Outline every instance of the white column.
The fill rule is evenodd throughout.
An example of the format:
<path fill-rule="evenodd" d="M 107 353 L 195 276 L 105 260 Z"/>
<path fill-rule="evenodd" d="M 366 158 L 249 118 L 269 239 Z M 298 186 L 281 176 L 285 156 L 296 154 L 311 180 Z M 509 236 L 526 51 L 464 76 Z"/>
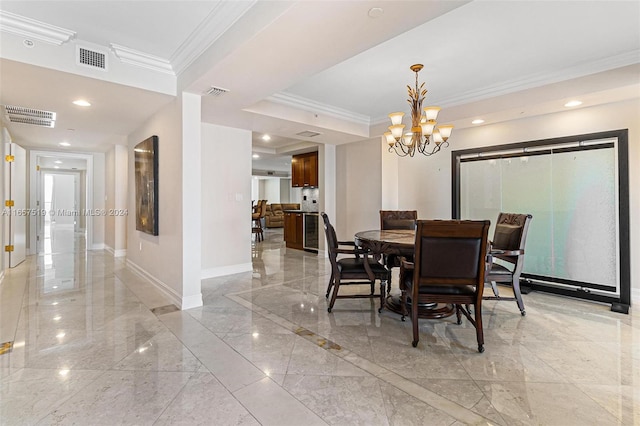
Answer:
<path fill-rule="evenodd" d="M 336 146 L 325 144 L 319 147 L 319 162 L 318 167 L 319 171 L 320 197 L 320 211 L 323 211 L 334 221 L 337 215 L 336 203 Z M 319 253 L 324 253 L 326 257 L 326 240 L 324 236 L 324 231 L 322 218 L 319 219 Z"/>
<path fill-rule="evenodd" d="M 201 240 L 202 236 L 201 227 L 201 99 L 199 95 L 188 93 L 182 93 L 182 200 L 176 200 L 175 206 L 182 209 L 182 304 L 181 309 L 187 309 L 202 306 L 201 279 L 200 275 L 201 267 Z"/>
<path fill-rule="evenodd" d="M 383 135 L 381 138 L 381 163 L 382 161 L 381 205 L 383 210 L 395 210 L 399 209 L 399 174 L 398 163 L 399 157 L 394 153 L 388 153 L 388 146 Z"/>

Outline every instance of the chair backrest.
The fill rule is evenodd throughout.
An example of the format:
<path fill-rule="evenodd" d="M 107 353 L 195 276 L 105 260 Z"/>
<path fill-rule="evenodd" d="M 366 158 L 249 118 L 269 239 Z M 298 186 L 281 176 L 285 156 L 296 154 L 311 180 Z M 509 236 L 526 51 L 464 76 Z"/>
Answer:
<path fill-rule="evenodd" d="M 321 216 L 323 220 L 327 245 L 328 257 L 334 271 L 337 271 L 338 265 L 337 266 L 338 248 L 338 241 L 335 230 L 330 221 L 327 214 L 325 212 L 321 212 Z"/>
<path fill-rule="evenodd" d="M 338 250 L 338 242 L 335 230 L 330 221 L 327 214 L 325 212 L 321 212 L 321 216 L 323 220 L 324 224 L 325 234 L 327 242 L 327 248 L 329 253 L 329 257 L 335 259 L 336 253 L 337 248 Z"/>
<path fill-rule="evenodd" d="M 444 220 L 418 220 L 417 224 L 415 245 L 414 270 L 413 282 L 419 284 L 415 287 L 433 285 L 472 285 L 477 286 L 477 292 L 482 293 L 484 287 L 485 261 L 490 221 Z"/>
<path fill-rule="evenodd" d="M 522 250 L 521 254 L 517 256 L 495 255 L 493 256 L 513 264 L 523 261 L 527 234 L 530 223 L 532 219 L 532 214 L 500 213 L 497 220 L 492 243 L 492 249 L 511 250 Z"/>
<path fill-rule="evenodd" d="M 267 200 L 261 200 L 262 202 L 262 204 L 260 208 L 260 218 L 265 217 L 267 209 Z"/>
<path fill-rule="evenodd" d="M 380 210 L 380 230 L 405 229 L 415 229 L 415 225 L 417 218 L 417 210 Z"/>

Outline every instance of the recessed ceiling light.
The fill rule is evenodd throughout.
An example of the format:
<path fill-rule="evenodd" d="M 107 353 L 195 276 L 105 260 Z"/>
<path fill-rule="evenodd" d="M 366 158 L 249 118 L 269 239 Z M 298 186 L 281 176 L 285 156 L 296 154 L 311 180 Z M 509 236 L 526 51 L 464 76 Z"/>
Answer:
<path fill-rule="evenodd" d="M 485 122 L 483 119 L 476 119 L 472 121 L 472 124 L 481 124 Z"/>
<path fill-rule="evenodd" d="M 62 164 L 62 161 L 58 160 L 54 161 L 55 164 Z"/>
<path fill-rule="evenodd" d="M 252 157 L 256 159 L 261 157 L 257 154 L 253 154 Z"/>
<path fill-rule="evenodd" d="M 374 7 L 370 9 L 369 8 L 368 15 L 369 17 L 374 19 L 379 17 L 383 15 L 384 14 L 384 10 L 382 8 L 378 7 Z"/>
<path fill-rule="evenodd" d="M 582 102 L 578 100 L 573 100 L 568 102 L 563 106 L 568 107 L 573 107 L 578 106 L 582 104 Z"/>
<path fill-rule="evenodd" d="M 54 166 L 54 169 L 58 169 L 61 167 L 57 166 Z"/>
<path fill-rule="evenodd" d="M 268 134 L 266 134 L 262 136 L 262 138 L 264 141 L 268 141 L 272 139 L 271 138 Z"/>
<path fill-rule="evenodd" d="M 60 142 L 59 145 L 65 147 L 69 147 L 71 144 L 67 142 Z"/>
<path fill-rule="evenodd" d="M 91 106 L 91 102 L 90 104 L 88 101 L 80 99 L 73 101 L 73 104 L 78 106 L 85 107 Z"/>

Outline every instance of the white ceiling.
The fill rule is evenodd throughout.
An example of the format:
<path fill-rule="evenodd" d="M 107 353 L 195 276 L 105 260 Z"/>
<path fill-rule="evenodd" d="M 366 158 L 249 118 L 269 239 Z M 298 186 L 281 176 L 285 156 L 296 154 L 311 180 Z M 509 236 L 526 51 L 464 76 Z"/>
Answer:
<path fill-rule="evenodd" d="M 468 126 L 472 118 L 484 118 L 487 123 L 559 110 L 571 97 L 584 97 L 583 107 L 640 96 L 640 2 L 636 1 L 355 1 L 247 2 L 155 1 L 1 1 L 0 6 L 0 103 L 57 111 L 58 119 L 55 130 L 12 123 L 7 124 L 15 142 L 34 147 L 55 148 L 61 140 L 71 139 L 72 151 L 106 151 L 174 98 L 159 82 L 173 77 L 177 93 L 184 90 L 200 94 L 215 85 L 231 91 L 218 97 L 203 96 L 203 121 L 254 130 L 254 149 L 266 162 L 253 168 L 278 167 L 278 156 L 307 150 L 315 143 L 341 144 L 379 136 L 386 128 L 386 113 L 406 109 L 406 85 L 415 83 L 409 65 L 420 62 L 426 66 L 419 76 L 429 91 L 425 103 L 442 105 L 441 119 L 453 122 L 458 128 Z M 110 58 L 115 65 L 107 74 L 62 63 L 67 47 L 85 41 L 109 51 L 112 42 L 171 64 L 177 76 L 120 63 L 117 57 Z M 31 49 L 21 43 L 44 23 L 76 32 L 75 37 L 58 47 L 37 40 Z M 15 15 L 41 21 L 33 26 L 19 25 L 28 35 L 16 33 Z M 90 98 L 93 106 L 84 110 L 69 103 L 77 97 Z M 309 139 L 296 134 L 308 129 L 321 135 Z M 382 15 L 374 19 L 367 14 L 375 6 L 383 9 Z M 264 143 L 258 138 L 268 132 L 273 140 Z"/>

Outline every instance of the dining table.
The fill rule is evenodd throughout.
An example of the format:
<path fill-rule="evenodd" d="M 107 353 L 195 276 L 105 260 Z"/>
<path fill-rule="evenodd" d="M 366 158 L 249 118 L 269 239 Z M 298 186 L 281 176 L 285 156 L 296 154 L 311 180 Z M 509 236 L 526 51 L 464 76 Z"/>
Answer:
<path fill-rule="evenodd" d="M 415 229 L 398 229 L 394 230 L 370 230 L 355 232 L 354 241 L 356 245 L 370 252 L 374 259 L 379 260 L 382 256 L 391 254 L 413 258 L 415 243 Z M 418 311 L 419 318 L 444 318 L 452 315 L 455 311 L 454 306 L 450 304 L 426 303 L 420 303 Z M 390 283 L 386 282 L 387 289 L 385 299 L 384 308 L 404 316 L 400 294 L 396 292 L 392 294 Z M 411 311 L 410 307 L 411 301 L 408 297 L 406 311 L 407 313 Z"/>

